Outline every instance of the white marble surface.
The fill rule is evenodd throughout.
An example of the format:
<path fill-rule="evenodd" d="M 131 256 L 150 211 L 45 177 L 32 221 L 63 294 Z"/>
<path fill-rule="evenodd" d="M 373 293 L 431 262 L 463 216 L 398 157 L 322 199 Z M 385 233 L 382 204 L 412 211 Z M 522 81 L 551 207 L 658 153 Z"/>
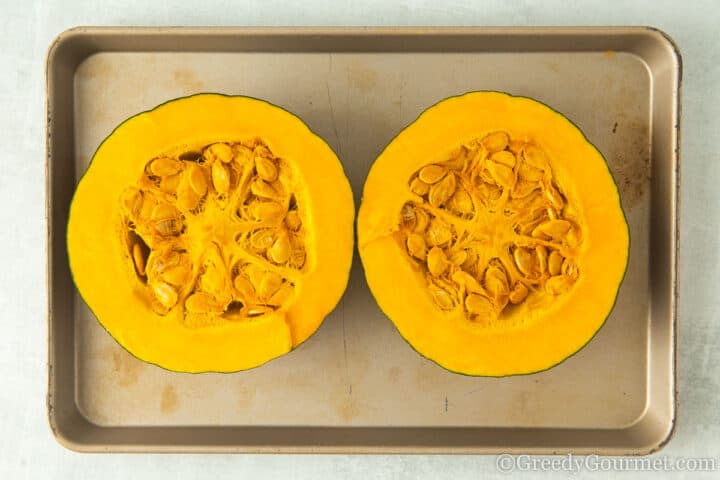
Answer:
<path fill-rule="evenodd" d="M 237 2 L 214 0 L 177 4 L 167 1 L 0 1 L 0 66 L 0 138 L 6 170 L 0 177 L 0 224 L 4 228 L 0 239 L 3 273 L 0 277 L 1 336 L 0 361 L 4 378 L 0 390 L 0 477 L 10 479 L 39 478 L 190 478 L 211 477 L 330 478 L 343 477 L 380 479 L 403 478 L 490 478 L 503 475 L 496 470 L 495 457 L 471 456 L 323 456 L 83 455 L 72 453 L 56 444 L 45 421 L 46 349 L 43 155 L 44 149 L 44 56 L 49 43 L 60 32 L 75 25 L 613 25 L 641 24 L 657 26 L 669 33 L 679 44 L 684 60 L 682 139 L 682 231 L 679 375 L 680 379 L 680 407 L 676 437 L 659 455 L 673 458 L 713 456 L 720 460 L 720 414 L 716 406 L 720 383 L 719 322 L 720 297 L 712 291 L 719 285 L 720 257 L 717 242 L 720 198 L 719 99 L 716 90 L 720 83 L 720 10 L 714 1 L 556 1 L 540 2 L 500 0 L 480 3 L 469 0 L 436 1 L 355 1 L 343 6 L 332 0 L 295 2 L 268 0 Z M 717 478 L 717 473 L 685 473 L 688 478 Z M 606 476 L 588 472 L 566 476 Z M 647 472 L 633 475 L 656 478 L 658 474 Z"/>

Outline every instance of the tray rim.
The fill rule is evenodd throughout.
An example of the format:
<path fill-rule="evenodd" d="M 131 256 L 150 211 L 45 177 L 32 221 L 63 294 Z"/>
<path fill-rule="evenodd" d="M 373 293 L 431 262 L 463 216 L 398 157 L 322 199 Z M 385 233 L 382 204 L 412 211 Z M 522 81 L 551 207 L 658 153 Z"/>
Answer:
<path fill-rule="evenodd" d="M 48 423 L 54 438 L 65 448 L 79 452 L 292 453 L 359 453 L 482 454 L 515 453 L 556 454 L 570 452 L 577 454 L 598 453 L 608 455 L 626 454 L 647 455 L 664 448 L 675 435 L 678 403 L 677 363 L 679 282 L 678 273 L 680 245 L 680 144 L 681 100 L 683 65 L 678 44 L 665 32 L 652 26 L 603 26 L 483 27 L 479 26 L 465 27 L 255 27 L 175 26 L 153 27 L 121 26 L 77 26 L 61 32 L 48 47 L 45 66 L 46 139 L 45 144 L 45 208 L 47 260 L 46 269 L 48 336 L 48 382 L 46 402 Z M 670 312 L 671 408 L 670 422 L 659 440 L 648 446 L 633 448 L 605 446 L 574 447 L 563 442 L 545 447 L 518 442 L 507 446 L 432 444 L 400 445 L 390 441 L 385 444 L 350 442 L 335 445 L 309 442 L 265 445 L 236 443 L 168 443 L 156 442 L 113 444 L 89 443 L 83 440 L 83 433 L 59 421 L 56 394 L 58 377 L 53 374 L 55 354 L 53 335 L 54 316 L 52 295 L 53 259 L 53 235 L 52 222 L 53 210 L 52 161 L 53 113 L 51 103 L 54 63 L 65 48 L 75 42 L 86 42 L 96 37 L 128 34 L 149 35 L 156 37 L 179 35 L 198 37 L 213 35 L 223 37 L 282 36 L 321 37 L 354 36 L 366 39 L 375 37 L 406 38 L 412 36 L 486 36 L 531 37 L 544 35 L 594 37 L 645 36 L 669 49 L 673 57 L 675 77 L 672 81 L 674 100 L 672 104 L 674 125 L 671 142 L 673 149 L 671 158 L 672 200 L 670 247 Z M 269 430 L 276 428 L 292 428 L 306 432 L 312 439 L 326 430 L 337 430 L 337 427 L 99 427 L 84 417 L 73 400 L 74 412 L 92 428 L 103 430 L 118 428 L 142 428 L 163 437 L 161 430 L 185 429 L 194 431 L 202 437 L 219 429 Z M 522 434 L 549 429 L 538 427 L 349 427 L 342 427 L 358 432 L 406 430 L 427 431 L 447 435 L 460 430 L 516 430 Z M 73 71 L 86 59 L 95 53 L 107 51 L 169 51 L 165 49 L 134 48 L 105 50 L 97 46 L 89 46 L 82 54 Z M 327 47 L 326 52 L 394 51 L 377 47 L 368 49 L 346 50 Z M 647 419 L 647 406 L 645 412 L 630 426 L 609 431 L 629 431 Z M 470 52 L 514 52 L 518 49 L 469 49 Z M 555 52 L 560 50 L 544 48 L 529 48 L 523 52 Z M 649 69 L 641 52 L 630 50 L 616 50 L 638 56 Z M 570 48 L 561 51 L 608 51 L 603 49 Z M 243 50 L 229 47 L 228 52 Z M 566 429 L 577 433 L 584 429 Z M 417 53 L 421 50 L 403 50 Z"/>

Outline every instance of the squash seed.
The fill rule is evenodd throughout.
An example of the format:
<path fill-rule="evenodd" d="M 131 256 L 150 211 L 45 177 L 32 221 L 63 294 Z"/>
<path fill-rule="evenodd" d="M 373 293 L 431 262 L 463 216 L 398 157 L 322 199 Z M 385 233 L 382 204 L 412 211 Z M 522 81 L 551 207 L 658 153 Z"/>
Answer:
<path fill-rule="evenodd" d="M 459 187 L 451 198 L 450 197 L 449 204 L 450 208 L 456 212 L 462 215 L 467 215 L 473 213 L 473 204 L 472 199 L 469 193 L 465 190 Z"/>
<path fill-rule="evenodd" d="M 190 187 L 197 196 L 201 198 L 207 193 L 207 180 L 205 174 L 203 170 L 200 166 L 195 163 L 190 163 L 187 170 L 188 174 L 188 180 Z"/>
<path fill-rule="evenodd" d="M 179 213 L 175 207 L 167 203 L 158 203 L 154 208 L 151 214 L 151 220 L 156 221 L 173 218 L 177 217 Z"/>
<path fill-rule="evenodd" d="M 427 254 L 427 263 L 428 269 L 432 275 L 439 276 L 443 274 L 446 270 L 448 266 L 447 258 L 445 253 L 442 248 L 436 247 L 432 247 Z"/>
<path fill-rule="evenodd" d="M 452 280 L 459 285 L 464 286 L 467 291 L 474 293 L 483 293 L 484 290 L 480 284 L 473 276 L 466 272 L 462 270 L 458 270 L 452 274 Z"/>
<path fill-rule="evenodd" d="M 434 184 L 438 182 L 446 176 L 447 170 L 444 166 L 432 164 L 424 167 L 419 171 L 418 175 L 419 179 L 427 184 Z"/>
<path fill-rule="evenodd" d="M 143 249 L 140 243 L 134 243 L 132 250 L 132 256 L 136 270 L 137 274 L 142 277 L 146 276 L 146 259 L 144 255 Z"/>
<path fill-rule="evenodd" d="M 205 293 L 199 292 L 189 295 L 185 301 L 185 309 L 189 312 L 203 314 L 219 310 L 218 307 L 210 296 Z"/>
<path fill-rule="evenodd" d="M 549 220 L 538 225 L 532 232 L 532 236 L 536 238 L 541 238 L 544 236 L 550 237 L 554 240 L 561 240 L 569 231 L 572 226 L 571 223 L 566 220 L 557 219 L 559 220 Z"/>
<path fill-rule="evenodd" d="M 177 174 L 182 168 L 182 164 L 178 161 L 172 158 L 166 157 L 160 157 L 151 162 L 149 168 L 150 172 L 154 175 L 160 177 L 164 177 Z"/>
<path fill-rule="evenodd" d="M 121 194 L 120 202 L 130 218 L 135 218 L 139 213 L 143 203 L 143 195 L 141 191 L 134 187 L 128 187 Z"/>
<path fill-rule="evenodd" d="M 537 189 L 541 187 L 536 183 L 532 183 L 525 181 L 518 181 L 513 189 L 511 196 L 513 199 L 526 198 Z"/>
<path fill-rule="evenodd" d="M 175 218 L 166 218 L 166 219 L 158 221 L 155 225 L 156 232 L 163 236 L 174 236 L 180 233 L 182 229 L 182 222 Z"/>
<path fill-rule="evenodd" d="M 510 303 L 516 305 L 521 303 L 527 298 L 529 291 L 527 287 L 522 283 L 517 283 L 509 295 L 509 299 Z"/>
<path fill-rule="evenodd" d="M 437 246 L 443 245 L 451 240 L 452 236 L 452 232 L 449 226 L 443 221 L 438 218 L 434 218 L 430 223 L 426 234 L 430 245 Z"/>
<path fill-rule="evenodd" d="M 416 222 L 416 217 L 413 205 L 407 202 L 403 207 L 401 211 L 401 225 L 406 227 L 413 228 Z"/>
<path fill-rule="evenodd" d="M 562 275 L 558 275 L 549 278 L 545 284 L 545 290 L 552 295 L 557 295 L 561 294 L 565 292 L 569 289 L 570 285 L 568 278 Z"/>
<path fill-rule="evenodd" d="M 301 228 L 302 224 L 299 214 L 297 210 L 292 210 L 287 213 L 285 218 L 285 222 L 288 228 L 293 231 L 297 231 Z"/>
<path fill-rule="evenodd" d="M 502 151 L 498 151 L 492 154 L 489 159 L 493 162 L 503 165 L 511 169 L 516 165 L 516 159 L 512 152 L 504 150 Z"/>
<path fill-rule="evenodd" d="M 501 197 L 502 193 L 501 189 L 493 183 L 482 183 L 482 184 L 478 186 L 478 189 L 486 200 L 486 203 L 492 204 Z M 494 180 L 490 179 L 491 182 Z"/>
<path fill-rule="evenodd" d="M 514 248 L 513 257 L 515 264 L 520 272 L 525 276 L 528 277 L 532 276 L 534 272 L 534 264 L 532 256 L 527 249 L 522 247 Z"/>
<path fill-rule="evenodd" d="M 428 197 L 428 200 L 431 205 L 435 207 L 440 207 L 452 196 L 456 189 L 456 179 L 454 174 L 450 172 L 441 180 L 430 186 Z"/>
<path fill-rule="evenodd" d="M 181 260 L 181 255 L 174 251 L 166 252 L 155 250 L 149 254 L 147 261 L 147 269 L 155 273 L 159 274 L 169 269 L 179 265 Z"/>
<path fill-rule="evenodd" d="M 561 271 L 566 277 L 574 279 L 578 275 L 577 266 L 571 260 L 566 258 L 563 262 Z"/>
<path fill-rule="evenodd" d="M 482 145 L 486 148 L 488 152 L 492 153 L 504 150 L 508 145 L 509 141 L 509 137 L 507 133 L 500 131 L 494 132 L 487 135 L 482 139 Z"/>
<path fill-rule="evenodd" d="M 466 261 L 468 256 L 466 250 L 459 250 L 452 254 L 449 259 L 450 262 L 456 265 L 462 265 Z"/>
<path fill-rule="evenodd" d="M 484 277 L 484 282 L 487 290 L 493 294 L 496 298 L 503 295 L 506 295 L 508 291 L 508 282 L 505 274 L 499 267 L 491 266 L 486 269 Z"/>
<path fill-rule="evenodd" d="M 260 250 L 264 250 L 271 246 L 274 242 L 276 238 L 275 230 L 271 229 L 261 229 L 254 232 L 250 237 L 250 245 L 254 248 Z"/>
<path fill-rule="evenodd" d="M 264 269 L 257 265 L 252 263 L 249 263 L 243 267 L 243 271 L 248 278 L 252 285 L 254 290 L 257 290 L 263 277 L 265 273 Z"/>
<path fill-rule="evenodd" d="M 553 185 L 547 185 L 544 191 L 545 196 L 552 206 L 558 209 L 562 209 L 564 205 L 564 201 L 561 195 Z"/>
<path fill-rule="evenodd" d="M 551 276 L 558 276 L 561 272 L 562 264 L 564 259 L 558 251 L 554 250 L 549 254 L 548 261 L 548 270 Z"/>
<path fill-rule="evenodd" d="M 177 303 L 178 299 L 178 295 L 176 290 L 170 285 L 166 283 L 158 283 L 154 285 L 153 284 L 152 289 L 155 297 L 162 306 L 169 309 L 173 307 Z"/>
<path fill-rule="evenodd" d="M 201 196 L 197 194 L 195 190 L 186 182 L 181 182 L 177 192 L 177 197 L 178 205 L 182 208 L 187 211 L 192 211 L 196 209 L 200 202 Z"/>
<path fill-rule="evenodd" d="M 247 278 L 242 275 L 237 275 L 233 281 L 233 285 L 236 291 L 240 296 L 240 298 L 246 301 L 255 298 L 255 290 L 251 282 Z"/>
<path fill-rule="evenodd" d="M 531 167 L 535 169 L 539 170 L 543 172 L 550 170 L 550 167 L 546 156 L 544 152 L 539 147 L 532 145 L 527 145 L 523 151 L 523 157 L 526 163 Z"/>
<path fill-rule="evenodd" d="M 292 296 L 294 292 L 293 286 L 288 282 L 284 282 L 276 292 L 269 299 L 268 303 L 272 305 L 279 306 L 285 304 Z"/>
<path fill-rule="evenodd" d="M 462 145 L 450 154 L 449 159 L 442 163 L 448 168 L 458 170 L 462 170 L 466 167 L 467 163 L 473 159 L 478 153 L 478 148 L 474 145 L 470 146 Z"/>
<path fill-rule="evenodd" d="M 263 301 L 269 299 L 272 295 L 276 293 L 280 287 L 283 281 L 282 277 L 277 273 L 268 271 L 262 278 L 258 287 L 257 292 L 258 298 Z"/>
<path fill-rule="evenodd" d="M 437 287 L 433 287 L 431 290 L 432 297 L 436 305 L 443 310 L 450 310 L 454 308 L 455 302 L 450 294 L 445 290 L 441 288 Z"/>
<path fill-rule="evenodd" d="M 249 164 L 253 157 L 253 151 L 249 148 L 244 145 L 240 144 L 235 144 L 233 147 L 233 161 L 242 166 L 243 165 Z"/>
<path fill-rule="evenodd" d="M 256 171 L 259 177 L 263 180 L 268 182 L 272 182 L 276 180 L 278 176 L 278 170 L 274 162 L 267 158 L 258 156 L 254 159 Z"/>
<path fill-rule="evenodd" d="M 266 158 L 273 158 L 273 156 L 271 152 L 267 146 L 261 143 L 255 147 L 253 151 L 253 155 L 256 157 L 258 156 Z"/>
<path fill-rule="evenodd" d="M 259 221 L 270 221 L 282 217 L 285 212 L 283 206 L 275 202 L 254 202 L 251 206 L 250 210 L 253 217 L 254 218 Z"/>
<path fill-rule="evenodd" d="M 303 267 L 306 261 L 307 256 L 306 252 L 303 248 L 299 246 L 295 246 L 291 251 L 289 260 L 288 261 L 288 266 L 293 267 L 291 268 L 299 269 Z"/>
<path fill-rule="evenodd" d="M 212 164 L 211 170 L 212 174 L 212 182 L 214 187 L 216 191 L 219 195 L 223 195 L 227 194 L 229 189 L 230 183 L 230 178 L 227 170 L 225 166 L 221 163 L 216 162 Z"/>
<path fill-rule="evenodd" d="M 260 305 L 256 305 L 247 309 L 247 316 L 251 318 L 257 317 L 268 313 L 272 312 L 272 308 L 265 306 Z"/>
<path fill-rule="evenodd" d="M 414 233 L 410 233 L 407 238 L 406 242 L 406 246 L 408 251 L 410 255 L 424 262 L 427 254 L 427 249 L 426 244 L 424 239 L 421 235 Z"/>
<path fill-rule="evenodd" d="M 507 149 L 516 155 L 520 155 L 525 144 L 522 142 L 517 140 L 511 139 L 509 142 Z"/>
<path fill-rule="evenodd" d="M 421 209 L 417 209 L 415 212 L 416 221 L 415 219 L 415 225 L 413 229 L 414 232 L 421 233 L 425 232 L 430 220 L 429 215 L 425 211 Z"/>
<path fill-rule="evenodd" d="M 466 259 L 461 266 L 464 270 L 469 271 L 473 271 L 476 267 L 478 261 L 478 257 L 477 253 L 473 250 L 465 250 L 466 254 Z"/>
<path fill-rule="evenodd" d="M 275 199 L 279 197 L 279 196 L 275 189 L 263 180 L 257 177 L 251 184 L 251 192 L 258 197 L 270 199 Z"/>
<path fill-rule="evenodd" d="M 492 311 L 493 306 L 489 299 L 483 296 L 476 294 L 471 294 L 466 297 L 465 302 L 465 306 L 468 311 L 473 314 L 478 314 L 489 311 Z"/>
<path fill-rule="evenodd" d="M 541 245 L 535 247 L 535 251 L 537 260 L 538 267 L 540 275 L 543 275 L 547 269 L 548 257 L 547 251 L 545 247 Z"/>
<path fill-rule="evenodd" d="M 204 156 L 208 164 L 218 160 L 223 163 L 228 163 L 232 161 L 234 156 L 232 148 L 228 144 L 224 143 L 216 143 L 211 145 L 204 151 Z"/>
<path fill-rule="evenodd" d="M 162 278 L 168 283 L 180 287 L 185 284 L 188 278 L 190 272 L 187 266 L 183 265 L 178 265 L 173 267 L 168 268 L 162 271 Z"/>
<path fill-rule="evenodd" d="M 157 203 L 158 203 L 154 195 L 149 192 L 144 192 L 141 198 L 142 198 L 139 204 L 139 208 L 135 216 L 130 216 L 130 219 L 137 222 L 139 226 L 142 225 L 149 221 L 151 216 L 152 211 Z"/>
<path fill-rule="evenodd" d="M 290 256 L 290 242 L 287 233 L 283 231 L 281 231 L 272 245 L 267 251 L 267 255 L 269 259 L 278 264 L 283 264 L 287 262 Z"/>
<path fill-rule="evenodd" d="M 494 182 L 498 185 L 504 188 L 508 188 L 512 184 L 513 180 L 513 174 L 512 169 L 504 165 L 498 163 L 488 162 L 486 166 L 487 169 Z"/>
<path fill-rule="evenodd" d="M 539 182 L 543 177 L 543 170 L 534 167 L 530 165 L 526 162 L 522 162 L 518 170 L 518 176 L 522 179 L 529 182 Z"/>
<path fill-rule="evenodd" d="M 410 184 L 410 190 L 414 193 L 420 196 L 423 196 L 429 193 L 430 185 L 419 178 L 419 177 L 412 180 Z"/>
<path fill-rule="evenodd" d="M 164 177 L 160 180 L 159 188 L 164 192 L 168 194 L 175 194 L 178 187 L 181 179 L 181 175 L 177 174 Z"/>
<path fill-rule="evenodd" d="M 225 288 L 225 281 L 223 273 L 220 268 L 213 265 L 207 266 L 205 271 L 200 278 L 200 285 L 203 290 L 216 296 L 220 296 Z"/>

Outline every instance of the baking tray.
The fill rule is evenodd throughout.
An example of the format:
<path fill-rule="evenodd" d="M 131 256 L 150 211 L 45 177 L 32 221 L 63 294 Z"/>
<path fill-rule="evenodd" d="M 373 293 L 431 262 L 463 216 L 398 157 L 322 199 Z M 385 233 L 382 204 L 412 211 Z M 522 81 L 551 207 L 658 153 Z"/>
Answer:
<path fill-rule="evenodd" d="M 286 29 L 206 28 L 75 28 L 60 35 L 50 47 L 47 62 L 47 168 L 49 375 L 48 406 L 50 427 L 61 444 L 78 451 L 189 452 L 277 452 L 558 453 L 645 454 L 659 449 L 671 437 L 676 417 L 676 343 L 678 216 L 678 131 L 681 61 L 677 48 L 665 34 L 649 27 L 623 28 L 386 28 Z M 168 372 L 130 356 L 101 328 L 77 294 L 68 267 L 65 238 L 68 209 L 74 188 L 99 142 L 122 120 L 172 98 L 205 91 L 262 97 L 299 115 L 334 148 L 343 162 L 359 205 L 361 188 L 372 161 L 393 136 L 429 106 L 446 97 L 481 88 L 538 98 L 571 118 L 606 157 L 619 186 L 631 233 L 630 263 L 612 315 L 588 346 L 559 366 L 538 374 L 505 378 L 474 378 L 451 373 L 416 354 L 401 338 L 375 304 L 364 281 L 359 259 L 355 256 L 349 286 L 340 304 L 311 339 L 293 352 L 262 367 L 234 374 L 187 374 Z"/>

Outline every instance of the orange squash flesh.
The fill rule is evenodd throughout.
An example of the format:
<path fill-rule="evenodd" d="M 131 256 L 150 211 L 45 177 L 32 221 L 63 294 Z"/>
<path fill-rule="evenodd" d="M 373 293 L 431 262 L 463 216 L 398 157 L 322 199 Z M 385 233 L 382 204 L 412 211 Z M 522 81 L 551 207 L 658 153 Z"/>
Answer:
<path fill-rule="evenodd" d="M 102 143 L 77 188 L 70 210 L 67 241 L 72 274 L 81 296 L 108 332 L 134 356 L 167 369 L 186 372 L 229 372 L 255 367 L 293 349 L 309 337 L 338 302 L 347 283 L 352 258 L 354 209 L 352 194 L 341 165 L 332 150 L 297 117 L 266 102 L 246 97 L 205 94 L 174 100 L 126 120 Z M 264 229 L 271 235 L 269 244 L 258 245 L 258 231 Z M 257 217 L 272 202 L 281 213 Z M 235 156 L 219 158 L 228 150 Z"/>
<path fill-rule="evenodd" d="M 386 147 L 373 165 L 367 179 L 358 216 L 358 245 L 368 284 L 379 305 L 414 349 L 451 371 L 472 375 L 499 376 L 532 373 L 552 367 L 582 348 L 602 326 L 612 308 L 627 265 L 629 236 L 617 189 L 603 156 L 565 116 L 534 100 L 495 92 L 474 92 L 444 100 L 424 112 Z M 553 254 L 552 268 L 547 264 L 548 254 Z"/>

